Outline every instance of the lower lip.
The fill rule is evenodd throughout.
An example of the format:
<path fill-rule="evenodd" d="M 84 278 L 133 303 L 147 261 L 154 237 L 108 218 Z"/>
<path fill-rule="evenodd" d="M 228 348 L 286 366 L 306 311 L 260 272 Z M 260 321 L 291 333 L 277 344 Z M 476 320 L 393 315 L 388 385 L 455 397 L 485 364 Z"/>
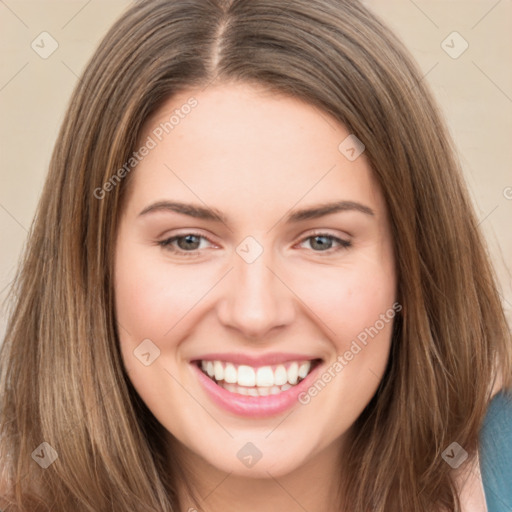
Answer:
<path fill-rule="evenodd" d="M 310 387 L 310 382 L 314 382 L 314 377 L 320 369 L 321 365 L 316 366 L 307 376 L 303 381 L 287 390 L 274 395 L 256 397 L 243 395 L 231 392 L 218 385 L 202 371 L 196 364 L 192 363 L 192 366 L 196 372 L 199 380 L 210 397 L 216 404 L 228 411 L 239 416 L 254 417 L 266 417 L 279 414 L 285 412 L 298 402 L 298 396 Z"/>

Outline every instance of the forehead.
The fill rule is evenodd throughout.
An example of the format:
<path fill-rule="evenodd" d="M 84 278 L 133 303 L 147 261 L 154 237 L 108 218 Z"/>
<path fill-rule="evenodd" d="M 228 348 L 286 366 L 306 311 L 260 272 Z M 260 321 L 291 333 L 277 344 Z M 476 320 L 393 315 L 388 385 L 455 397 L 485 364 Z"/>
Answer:
<path fill-rule="evenodd" d="M 245 84 L 225 84 L 213 87 L 184 91 L 167 100 L 145 124 L 141 145 L 150 140 L 152 148 L 137 166 L 133 178 L 133 198 L 138 207 L 157 199 L 203 200 L 221 208 L 247 212 L 254 215 L 280 206 L 289 208 L 300 202 L 347 200 L 372 202 L 377 211 L 382 205 L 380 195 L 364 152 L 356 159 L 347 158 L 346 149 L 353 137 L 344 126 L 316 107 L 301 100 Z"/>

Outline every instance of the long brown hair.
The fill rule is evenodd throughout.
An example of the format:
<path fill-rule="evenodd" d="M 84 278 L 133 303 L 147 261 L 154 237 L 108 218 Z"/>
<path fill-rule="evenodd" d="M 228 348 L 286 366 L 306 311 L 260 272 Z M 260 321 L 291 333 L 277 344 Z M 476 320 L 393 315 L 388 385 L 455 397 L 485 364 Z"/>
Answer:
<path fill-rule="evenodd" d="M 163 101 L 182 90 L 233 81 L 263 85 L 272 91 L 301 98 L 334 117 L 361 140 L 388 205 L 395 247 L 401 315 L 396 321 L 389 365 L 379 390 L 359 419 L 340 481 L 347 510 L 354 512 L 458 510 L 458 500 L 450 469 L 440 455 L 454 440 L 471 454 L 476 454 L 478 434 L 495 380 L 500 376 L 505 389 L 512 385 L 511 340 L 490 264 L 446 129 L 421 74 L 398 39 L 357 0 L 339 0 L 152 0 L 136 2 L 112 27 L 93 56 L 75 90 L 55 147 L 45 187 L 13 291 L 10 320 L 1 352 L 0 450 L 3 494 L 15 511 L 179 511 L 176 484 L 180 471 L 171 460 L 163 460 L 163 429 L 134 391 L 121 361 L 113 301 L 112 269 L 115 237 L 120 210 L 133 169 L 106 192 L 97 193 L 136 151 L 144 123 Z M 33 452 L 45 441 L 59 456 L 46 470 L 35 463 Z"/>

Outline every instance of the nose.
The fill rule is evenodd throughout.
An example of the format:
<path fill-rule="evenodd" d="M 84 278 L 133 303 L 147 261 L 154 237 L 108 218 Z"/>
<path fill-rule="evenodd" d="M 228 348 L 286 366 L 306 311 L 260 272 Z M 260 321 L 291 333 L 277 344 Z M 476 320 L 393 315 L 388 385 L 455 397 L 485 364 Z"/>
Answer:
<path fill-rule="evenodd" d="M 261 256 L 251 263 L 247 262 L 237 254 L 234 254 L 234 268 L 225 279 L 222 299 L 218 302 L 218 317 L 221 323 L 226 327 L 237 330 L 243 337 L 253 340 L 265 340 L 272 335 L 273 331 L 291 324 L 294 320 L 296 312 L 293 293 L 288 286 L 268 254 L 265 250 Z"/>

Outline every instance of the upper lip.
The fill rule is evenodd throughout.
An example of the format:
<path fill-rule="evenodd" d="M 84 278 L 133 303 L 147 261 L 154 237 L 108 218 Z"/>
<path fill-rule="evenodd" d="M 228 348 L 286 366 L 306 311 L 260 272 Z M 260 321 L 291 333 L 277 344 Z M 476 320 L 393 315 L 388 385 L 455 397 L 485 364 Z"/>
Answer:
<path fill-rule="evenodd" d="M 238 353 L 208 353 L 193 359 L 192 362 L 203 361 L 220 361 L 232 363 L 238 365 L 246 365 L 254 367 L 282 364 L 289 362 L 319 360 L 320 358 L 316 356 L 294 353 L 271 353 L 259 355 L 253 355 Z"/>

